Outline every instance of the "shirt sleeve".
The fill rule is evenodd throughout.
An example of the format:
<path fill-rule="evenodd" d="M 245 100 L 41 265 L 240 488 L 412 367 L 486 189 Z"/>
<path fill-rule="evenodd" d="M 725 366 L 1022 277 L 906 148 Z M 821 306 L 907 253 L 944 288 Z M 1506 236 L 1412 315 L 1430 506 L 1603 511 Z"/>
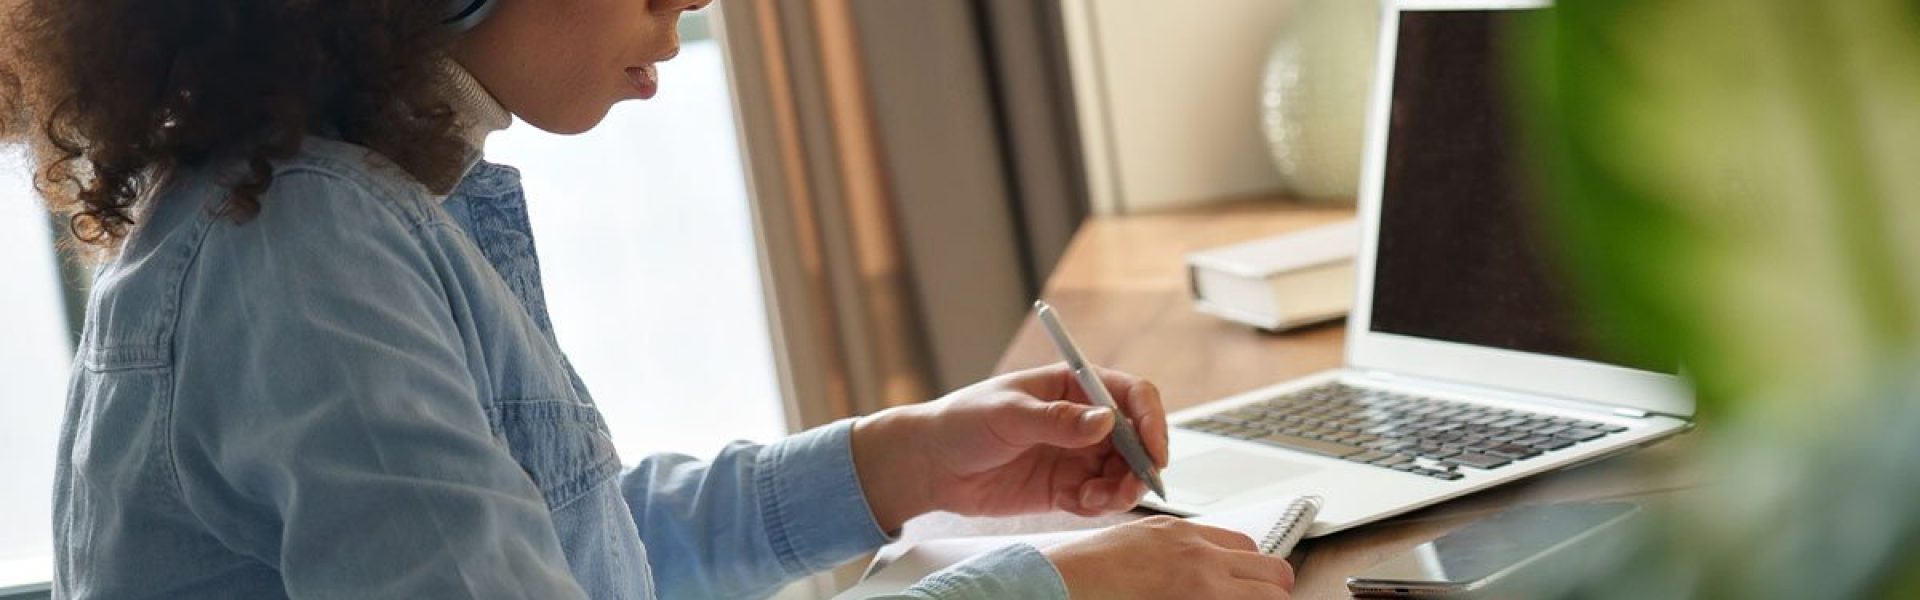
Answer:
<path fill-rule="evenodd" d="M 336 176 L 293 171 L 279 176 L 259 215 L 239 226 L 222 218 L 204 240 L 182 313 L 174 423 L 178 472 L 187 509 L 228 546 L 278 569 L 289 596 L 297 598 L 585 598 L 569 571 L 544 500 L 505 448 L 495 442 L 466 361 L 458 323 L 435 269 L 444 260 L 388 202 Z"/>
<path fill-rule="evenodd" d="M 930 575 L 902 593 L 873 597 L 866 600 L 1068 600 L 1069 596 L 1058 571 L 1039 550 L 1028 544 L 1015 544 L 971 558 Z"/>
<path fill-rule="evenodd" d="M 851 448 L 852 420 L 843 420 L 765 446 L 733 443 L 707 464 L 681 455 L 656 455 L 622 475 L 622 488 L 650 557 L 660 598 L 763 597 L 788 582 L 835 566 L 878 548 L 889 540 L 876 523 L 854 469 Z"/>
<path fill-rule="evenodd" d="M 876 522 L 854 469 L 851 451 L 852 420 L 844 420 L 764 446 L 734 443 L 708 464 L 679 455 L 656 455 L 623 476 L 623 489 L 649 551 L 660 598 L 761 597 L 794 580 L 833 567 L 891 541 Z M 882 597 L 890 600 L 1066 600 L 1067 593 L 1056 568 L 1035 548 L 1021 543 L 984 554 L 935 573 L 902 594 Z"/>

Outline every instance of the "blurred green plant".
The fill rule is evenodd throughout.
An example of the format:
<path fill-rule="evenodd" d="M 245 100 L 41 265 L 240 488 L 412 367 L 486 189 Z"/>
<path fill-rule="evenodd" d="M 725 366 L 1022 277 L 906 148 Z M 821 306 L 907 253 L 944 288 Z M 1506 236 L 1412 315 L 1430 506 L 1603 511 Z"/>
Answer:
<path fill-rule="evenodd" d="M 1563 0 L 1514 36 L 1520 85 L 1565 251 L 1588 307 L 1628 326 L 1612 334 L 1622 353 L 1678 357 L 1696 385 L 1713 484 L 1645 532 L 1638 544 L 1586 561 L 1569 597 L 1920 598 L 1920 2 L 1907 0 Z"/>

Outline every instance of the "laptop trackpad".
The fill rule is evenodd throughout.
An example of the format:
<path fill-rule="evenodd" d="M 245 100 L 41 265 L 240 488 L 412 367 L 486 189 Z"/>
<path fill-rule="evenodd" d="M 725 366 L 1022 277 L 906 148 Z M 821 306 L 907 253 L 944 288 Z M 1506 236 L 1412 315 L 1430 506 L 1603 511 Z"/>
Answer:
<path fill-rule="evenodd" d="M 1207 505 L 1242 492 L 1319 471 L 1318 466 L 1230 448 L 1220 448 L 1182 459 L 1165 472 L 1165 481 L 1171 496 L 1179 497 L 1182 504 Z"/>

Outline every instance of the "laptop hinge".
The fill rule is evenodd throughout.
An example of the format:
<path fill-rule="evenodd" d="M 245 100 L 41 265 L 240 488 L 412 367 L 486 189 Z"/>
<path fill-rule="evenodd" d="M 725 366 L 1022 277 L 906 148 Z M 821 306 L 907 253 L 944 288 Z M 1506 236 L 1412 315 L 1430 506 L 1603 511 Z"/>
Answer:
<path fill-rule="evenodd" d="M 1622 407 L 1615 407 L 1612 411 L 1615 415 L 1639 419 L 1645 419 L 1651 416 L 1650 412 L 1641 409 Z"/>
<path fill-rule="evenodd" d="M 1653 417 L 1656 413 L 1636 408 L 1613 406 L 1596 406 L 1592 403 L 1575 400 L 1555 398 L 1554 400 L 1562 404 L 1571 404 L 1591 410 L 1604 410 L 1618 416 L 1639 419 L 1645 419 Z M 1444 382 L 1407 376 L 1386 371 L 1370 370 L 1356 370 L 1360 375 L 1362 379 L 1370 379 L 1384 383 L 1417 381 L 1426 382 L 1430 384 L 1451 385 Z M 1688 421 L 1689 417 L 1665 415 Z"/>

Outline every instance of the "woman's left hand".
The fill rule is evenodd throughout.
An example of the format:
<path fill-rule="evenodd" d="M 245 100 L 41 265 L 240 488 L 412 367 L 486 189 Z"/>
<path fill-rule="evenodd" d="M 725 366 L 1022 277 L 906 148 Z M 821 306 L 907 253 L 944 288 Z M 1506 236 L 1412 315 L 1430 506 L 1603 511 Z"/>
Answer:
<path fill-rule="evenodd" d="M 1093 405 L 1065 365 L 1058 364 L 1001 376 L 961 389 L 933 402 L 890 409 L 862 419 L 854 426 L 853 451 L 856 468 L 877 520 L 887 531 L 895 531 L 909 518 L 934 509 L 972 515 L 1010 515 L 1057 509 L 1088 516 L 1122 511 L 1134 506 L 1147 490 L 1111 444 L 1109 435 L 1116 421 L 1111 412 Z M 1167 465 L 1168 439 L 1166 418 L 1157 388 L 1140 378 L 1117 371 L 1100 370 L 1105 387 L 1137 427 L 1146 450 L 1160 469 Z"/>

